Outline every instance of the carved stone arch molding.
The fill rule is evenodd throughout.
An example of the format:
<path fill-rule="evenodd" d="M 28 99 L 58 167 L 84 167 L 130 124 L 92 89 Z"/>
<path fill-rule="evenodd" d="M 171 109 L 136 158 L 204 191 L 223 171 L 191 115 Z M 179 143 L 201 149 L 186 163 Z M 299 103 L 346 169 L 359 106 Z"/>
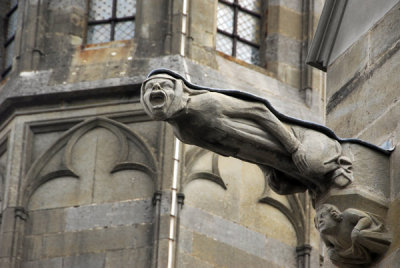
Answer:
<path fill-rule="evenodd" d="M 65 133 L 55 142 L 37 159 L 34 162 L 26 174 L 24 181 L 24 188 L 21 203 L 23 207 L 27 206 L 32 195 L 41 185 L 51 180 L 61 177 L 66 176 L 79 179 L 79 175 L 75 171 L 72 164 L 72 154 L 74 147 L 81 138 L 90 131 L 97 128 L 103 128 L 111 132 L 118 139 L 119 147 L 119 155 L 117 160 L 113 165 L 111 173 L 126 170 L 138 170 L 144 172 L 152 179 L 155 185 L 157 181 L 158 167 L 156 159 L 150 147 L 140 136 L 124 125 L 113 120 L 103 117 L 97 117 L 85 121 L 77 125 Z M 55 158 L 57 163 L 50 166 L 49 162 L 54 160 Z M 136 152 L 130 152 L 135 148 Z"/>
<path fill-rule="evenodd" d="M 269 195 L 271 190 L 268 184 L 270 173 L 266 168 L 262 168 L 265 178 L 265 188 L 263 194 L 259 200 L 260 204 L 261 203 L 267 204 L 277 209 L 282 212 L 292 225 L 295 231 L 297 242 L 297 247 L 302 247 L 306 244 L 308 232 L 307 225 L 306 221 L 307 221 L 305 202 L 305 194 L 294 194 L 285 196 L 288 202 L 289 203 L 285 204 Z"/>
<path fill-rule="evenodd" d="M 199 179 L 203 179 L 208 180 L 215 183 L 221 187 L 226 191 L 227 187 L 220 174 L 218 166 L 218 154 L 212 152 L 198 147 L 194 147 L 189 149 L 185 155 L 184 170 L 185 174 L 183 177 L 181 184 L 181 191 L 183 191 L 186 185 L 195 180 Z M 211 170 L 195 170 L 194 167 L 197 161 L 201 161 L 202 157 L 204 157 L 208 154 L 211 154 Z"/>

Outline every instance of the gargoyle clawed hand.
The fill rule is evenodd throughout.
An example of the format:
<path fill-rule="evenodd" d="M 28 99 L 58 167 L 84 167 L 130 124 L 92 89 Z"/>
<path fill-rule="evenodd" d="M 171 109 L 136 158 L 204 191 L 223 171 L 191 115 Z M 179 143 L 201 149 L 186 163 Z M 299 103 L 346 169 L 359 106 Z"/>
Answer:
<path fill-rule="evenodd" d="M 307 161 L 306 154 L 306 152 L 303 145 L 301 144 L 300 143 L 296 151 L 292 153 L 292 158 L 294 163 L 301 173 L 306 174 L 309 172 L 309 165 Z"/>

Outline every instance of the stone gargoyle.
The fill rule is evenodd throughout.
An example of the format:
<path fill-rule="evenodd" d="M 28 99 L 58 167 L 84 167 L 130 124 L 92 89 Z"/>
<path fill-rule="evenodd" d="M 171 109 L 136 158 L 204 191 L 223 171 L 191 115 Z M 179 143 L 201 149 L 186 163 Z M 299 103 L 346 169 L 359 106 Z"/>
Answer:
<path fill-rule="evenodd" d="M 332 262 L 340 267 L 365 267 L 372 262 L 374 258 L 386 252 L 391 243 L 391 237 L 380 220 L 375 216 L 360 210 L 351 208 L 347 209 L 342 212 L 335 206 L 330 204 L 324 204 L 318 208 L 314 221 L 316 227 L 320 233 L 323 241 L 327 247 L 328 254 Z"/>
<path fill-rule="evenodd" d="M 328 128 L 320 125 L 289 117 L 276 111 L 267 100 L 249 93 L 235 90 L 225 90 L 204 87 L 192 84 L 176 73 L 166 69 L 157 69 L 149 74 L 148 78 L 144 82 L 141 89 L 141 101 L 147 114 L 154 120 L 163 120 L 171 124 L 177 137 L 185 143 L 196 145 L 215 152 L 225 156 L 230 156 L 256 164 L 269 173 L 269 186 L 279 194 L 290 194 L 304 191 L 308 189 L 314 197 L 332 187 L 343 188 L 352 183 L 353 179 L 352 164 L 351 158 L 343 153 L 342 143 L 357 143 L 378 150 L 383 150 L 373 145 L 357 139 L 340 139 Z"/>

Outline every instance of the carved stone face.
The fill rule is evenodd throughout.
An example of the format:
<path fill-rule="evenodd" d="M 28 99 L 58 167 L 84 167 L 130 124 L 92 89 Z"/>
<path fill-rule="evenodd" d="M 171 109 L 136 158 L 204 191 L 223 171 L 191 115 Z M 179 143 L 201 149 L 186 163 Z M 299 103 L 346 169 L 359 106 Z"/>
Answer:
<path fill-rule="evenodd" d="M 180 109 L 181 107 L 182 88 L 174 78 L 166 75 L 155 75 L 146 81 L 142 87 L 142 94 L 141 92 L 142 103 L 147 113 L 155 120 L 163 120 L 167 119 Z"/>
<path fill-rule="evenodd" d="M 328 208 L 324 207 L 323 207 L 317 211 L 315 218 L 315 223 L 316 227 L 320 233 L 325 234 L 330 234 L 334 233 L 339 223 L 337 220 L 335 220 Z"/>

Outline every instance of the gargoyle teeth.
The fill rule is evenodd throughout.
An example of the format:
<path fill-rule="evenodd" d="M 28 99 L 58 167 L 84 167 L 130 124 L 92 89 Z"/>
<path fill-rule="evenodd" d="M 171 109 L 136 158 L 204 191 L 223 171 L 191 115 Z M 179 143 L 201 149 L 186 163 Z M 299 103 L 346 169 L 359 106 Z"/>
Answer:
<path fill-rule="evenodd" d="M 150 98 L 149 100 L 153 108 L 160 108 L 164 106 L 166 102 L 167 97 L 165 93 L 163 91 L 159 90 L 158 91 L 154 91 L 150 94 Z"/>

